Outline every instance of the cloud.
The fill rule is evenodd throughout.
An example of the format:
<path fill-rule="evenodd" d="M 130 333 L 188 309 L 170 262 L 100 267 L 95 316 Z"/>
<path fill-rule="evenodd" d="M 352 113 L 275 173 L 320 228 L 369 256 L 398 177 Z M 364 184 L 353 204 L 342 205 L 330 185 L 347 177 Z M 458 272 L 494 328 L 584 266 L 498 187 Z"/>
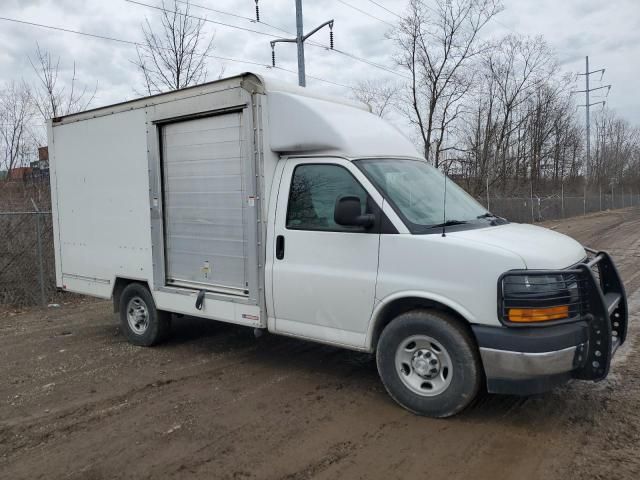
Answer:
<path fill-rule="evenodd" d="M 562 0 L 519 0 L 505 2 L 506 9 L 486 32 L 487 37 L 495 38 L 506 33 L 542 34 L 556 52 L 564 71 L 576 73 L 584 69 L 584 55 L 590 55 L 595 66 L 607 68 L 606 81 L 615 84 L 608 103 L 631 120 L 640 125 L 640 98 L 635 94 L 636 80 L 640 75 L 640 63 L 632 60 L 640 57 L 640 7 L 637 0 Z M 36 42 L 61 60 L 61 81 L 68 81 L 74 65 L 80 82 L 88 86 L 99 85 L 94 106 L 117 102 L 134 97 L 142 79 L 131 62 L 135 55 L 135 48 L 123 44 L 24 25 L 0 21 L 0 82 L 34 78 L 27 57 L 34 54 Z M 8 17 L 134 41 L 142 39 L 141 24 L 146 18 L 154 25 L 159 25 L 159 11 L 122 1 L 82 2 L 75 0 L 3 0 L 0 16 Z M 390 27 L 334 0 L 305 2 L 303 15 L 306 31 L 326 20 L 335 19 L 336 48 L 352 53 L 395 70 L 393 42 L 384 36 Z M 349 84 L 372 78 L 402 81 L 400 77 L 339 54 L 308 45 L 305 52 L 307 73 L 336 83 Z M 215 55 L 271 64 L 270 37 L 209 23 L 205 27 L 211 35 L 215 34 Z M 264 32 L 280 37 L 289 35 L 265 24 L 269 24 L 293 33 L 295 29 L 295 12 L 291 0 L 260 2 L 262 24 L 193 7 L 192 13 L 213 20 Z M 210 58 L 207 68 L 214 79 L 224 64 L 228 75 L 250 70 L 295 83 L 297 66 L 295 44 L 279 44 L 276 48 L 278 65 L 294 73 Z M 255 2 L 231 0 L 200 0 L 196 3 L 254 19 Z M 352 4 L 393 24 L 397 18 L 367 0 L 347 0 Z M 350 96 L 350 91 L 309 78 L 308 85 L 331 94 Z M 385 0 L 384 5 L 394 12 L 403 13 L 408 0 Z M 322 44 L 328 43 L 328 32 L 322 30 L 311 39 Z M 160 5 L 160 0 L 139 0 L 145 3 Z"/>

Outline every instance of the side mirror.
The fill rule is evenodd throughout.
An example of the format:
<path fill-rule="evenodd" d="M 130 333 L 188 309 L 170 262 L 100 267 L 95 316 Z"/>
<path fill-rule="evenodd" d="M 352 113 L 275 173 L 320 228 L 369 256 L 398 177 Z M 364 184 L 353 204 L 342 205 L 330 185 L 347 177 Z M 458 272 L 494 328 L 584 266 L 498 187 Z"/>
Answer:
<path fill-rule="evenodd" d="M 346 195 L 337 198 L 334 211 L 334 222 L 343 226 L 360 226 L 366 228 L 371 227 L 375 222 L 375 216 L 371 214 L 361 214 L 362 208 L 360 198 L 352 195 Z"/>

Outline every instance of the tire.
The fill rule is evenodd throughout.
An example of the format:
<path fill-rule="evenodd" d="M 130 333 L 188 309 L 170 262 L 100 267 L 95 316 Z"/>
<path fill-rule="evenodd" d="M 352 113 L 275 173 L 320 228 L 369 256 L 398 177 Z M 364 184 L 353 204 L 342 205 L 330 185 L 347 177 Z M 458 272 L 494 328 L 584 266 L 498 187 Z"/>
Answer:
<path fill-rule="evenodd" d="M 390 396 L 404 408 L 418 415 L 440 418 L 448 417 L 459 413 L 473 401 L 479 391 L 483 375 L 481 364 L 475 342 L 471 334 L 452 317 L 442 312 L 431 310 L 415 310 L 402 314 L 393 320 L 385 327 L 378 342 L 376 359 L 379 374 L 384 385 Z"/>
<path fill-rule="evenodd" d="M 121 328 L 129 342 L 135 345 L 148 347 L 158 344 L 167 338 L 170 330 L 170 313 L 157 310 L 152 296 L 147 287 L 139 283 L 131 283 L 125 287 L 120 296 L 119 308 Z"/>

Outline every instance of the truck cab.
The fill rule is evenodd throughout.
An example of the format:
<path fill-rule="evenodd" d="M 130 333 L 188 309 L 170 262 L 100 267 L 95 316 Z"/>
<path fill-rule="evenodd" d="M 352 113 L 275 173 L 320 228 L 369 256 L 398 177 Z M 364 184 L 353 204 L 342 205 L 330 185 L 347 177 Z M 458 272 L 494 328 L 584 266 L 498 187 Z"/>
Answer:
<path fill-rule="evenodd" d="M 60 288 L 112 299 L 127 338 L 136 345 L 152 346 L 168 336 L 172 313 L 202 317 L 374 354 L 382 381 L 393 400 L 416 414 L 443 417 L 454 415 L 470 404 L 484 384 L 491 393 L 526 394 L 541 393 L 574 378 L 598 381 L 606 377 L 614 350 L 625 341 L 628 312 L 624 287 L 609 254 L 590 250 L 565 235 L 533 225 L 515 224 L 492 214 L 422 157 L 408 139 L 365 107 L 267 80 L 252 73 L 207 84 L 53 120 L 49 129 L 57 279 Z"/>

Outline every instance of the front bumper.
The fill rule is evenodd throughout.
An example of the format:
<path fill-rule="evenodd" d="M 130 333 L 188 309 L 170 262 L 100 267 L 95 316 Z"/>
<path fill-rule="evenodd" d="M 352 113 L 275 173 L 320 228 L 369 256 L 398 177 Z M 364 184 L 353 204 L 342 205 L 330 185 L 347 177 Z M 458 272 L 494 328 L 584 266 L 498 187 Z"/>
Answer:
<path fill-rule="evenodd" d="M 472 327 L 478 343 L 486 377 L 488 391 L 494 393 L 529 395 L 547 391 L 573 378 L 598 381 L 607 376 L 612 358 L 617 348 L 625 341 L 628 317 L 626 293 L 615 266 L 607 253 L 588 250 L 593 256 L 585 262 L 573 267 L 572 272 L 583 277 L 587 286 L 585 293 L 587 307 L 578 320 L 573 322 L 544 326 L 518 327 L 493 327 L 478 325 Z"/>

